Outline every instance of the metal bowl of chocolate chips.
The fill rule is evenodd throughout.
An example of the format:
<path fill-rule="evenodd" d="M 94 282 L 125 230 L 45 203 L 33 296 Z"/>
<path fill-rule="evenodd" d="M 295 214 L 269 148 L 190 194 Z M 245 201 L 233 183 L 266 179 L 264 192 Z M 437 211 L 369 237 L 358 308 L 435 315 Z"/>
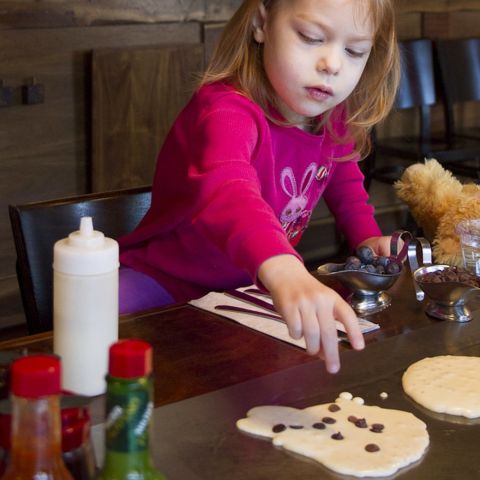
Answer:
<path fill-rule="evenodd" d="M 413 275 L 415 281 L 425 293 L 428 299 L 426 313 L 436 318 L 461 322 L 470 321 L 473 317 L 473 313 L 466 301 L 474 297 L 480 298 L 480 278 L 464 270 L 453 266 L 436 264 L 424 266 L 416 270 Z"/>
<path fill-rule="evenodd" d="M 328 286 L 337 281 L 352 292 L 348 300 L 354 310 L 361 315 L 369 315 L 385 309 L 391 304 L 391 298 L 385 291 L 392 287 L 399 277 L 403 267 L 402 262 L 395 256 L 386 257 L 382 256 L 375 256 L 373 251 L 369 247 L 363 246 L 356 250 L 355 255 L 347 257 L 344 263 L 327 263 L 317 268 L 317 277 Z"/>

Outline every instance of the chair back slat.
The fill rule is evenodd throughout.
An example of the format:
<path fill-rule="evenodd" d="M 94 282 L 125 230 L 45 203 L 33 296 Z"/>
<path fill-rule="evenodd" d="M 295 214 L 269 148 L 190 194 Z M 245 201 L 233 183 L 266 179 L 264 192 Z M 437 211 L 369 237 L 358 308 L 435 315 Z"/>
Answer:
<path fill-rule="evenodd" d="M 434 67 L 433 58 L 433 42 L 429 39 L 416 39 L 414 40 L 406 40 L 399 42 L 399 46 L 401 63 L 401 73 L 400 84 L 395 103 L 396 108 L 401 109 L 434 105 L 437 100 L 435 85 Z"/>
<path fill-rule="evenodd" d="M 133 230 L 149 209 L 151 201 L 151 193 L 150 186 L 113 192 L 90 194 L 64 199 L 18 205 L 9 205 L 10 218 L 17 256 L 17 275 L 29 333 L 36 333 L 51 330 L 53 322 L 53 273 L 52 268 L 54 243 L 79 228 L 81 216 L 92 216 L 95 229 L 101 231 L 107 236 L 115 239 Z"/>
<path fill-rule="evenodd" d="M 436 41 L 436 52 L 441 73 L 442 86 L 446 101 L 452 103 L 472 101 L 480 101 L 480 38 L 469 38 L 465 39 L 456 39 L 440 40 Z"/>

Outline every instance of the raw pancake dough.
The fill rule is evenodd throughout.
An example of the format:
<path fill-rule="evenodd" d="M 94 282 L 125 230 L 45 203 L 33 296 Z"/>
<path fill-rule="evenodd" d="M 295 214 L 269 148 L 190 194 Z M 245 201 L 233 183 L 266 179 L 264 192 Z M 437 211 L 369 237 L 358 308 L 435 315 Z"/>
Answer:
<path fill-rule="evenodd" d="M 406 370 L 402 378 L 403 389 L 411 398 L 424 407 L 435 412 L 474 418 L 480 417 L 480 357 L 462 356 L 448 356 L 428 357 L 413 364 Z"/>
<path fill-rule="evenodd" d="M 237 427 L 246 433 L 272 438 L 273 444 L 314 459 L 335 472 L 359 477 L 370 476 L 375 477 L 391 475 L 399 469 L 416 461 L 423 455 L 429 443 L 429 438 L 425 423 L 408 412 L 365 405 L 353 399 L 351 395 L 342 394 L 333 404 L 323 404 L 301 409 L 279 406 L 261 406 L 253 408 L 247 413 L 247 417 L 237 421 Z"/>

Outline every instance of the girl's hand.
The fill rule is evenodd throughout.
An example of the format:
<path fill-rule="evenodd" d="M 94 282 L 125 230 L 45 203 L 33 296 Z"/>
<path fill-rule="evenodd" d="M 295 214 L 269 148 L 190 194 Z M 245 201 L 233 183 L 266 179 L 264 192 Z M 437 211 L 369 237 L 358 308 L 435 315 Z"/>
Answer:
<path fill-rule="evenodd" d="M 327 371 L 335 374 L 340 368 L 337 334 L 335 320 L 342 322 L 345 326 L 348 337 L 353 348 L 360 350 L 364 348 L 364 340 L 359 327 L 357 317 L 351 307 L 333 290 L 324 285 L 316 279 L 307 271 L 302 263 L 294 255 L 279 255 L 268 259 L 260 267 L 258 271 L 258 278 L 271 295 L 276 309 L 286 322 L 291 338 L 298 339 L 304 337 L 308 353 L 314 355 L 320 352 L 325 360 Z"/>
<path fill-rule="evenodd" d="M 391 255 L 390 244 L 391 240 L 391 236 L 380 236 L 378 237 L 371 237 L 365 240 L 358 245 L 357 248 L 361 246 L 366 246 L 370 247 L 373 251 L 375 255 L 380 256 L 387 256 L 387 257 Z M 399 251 L 403 243 L 400 239 L 401 245 L 399 245 Z"/>

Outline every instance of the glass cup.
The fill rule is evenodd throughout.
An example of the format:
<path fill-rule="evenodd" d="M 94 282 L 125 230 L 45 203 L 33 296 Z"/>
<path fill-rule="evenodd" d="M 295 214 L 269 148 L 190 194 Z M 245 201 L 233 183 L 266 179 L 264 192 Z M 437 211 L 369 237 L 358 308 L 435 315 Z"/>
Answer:
<path fill-rule="evenodd" d="M 480 277 L 480 219 L 473 219 L 469 220 L 465 220 L 457 224 L 456 231 L 459 236 L 464 264 L 465 269 L 474 274 Z"/>

